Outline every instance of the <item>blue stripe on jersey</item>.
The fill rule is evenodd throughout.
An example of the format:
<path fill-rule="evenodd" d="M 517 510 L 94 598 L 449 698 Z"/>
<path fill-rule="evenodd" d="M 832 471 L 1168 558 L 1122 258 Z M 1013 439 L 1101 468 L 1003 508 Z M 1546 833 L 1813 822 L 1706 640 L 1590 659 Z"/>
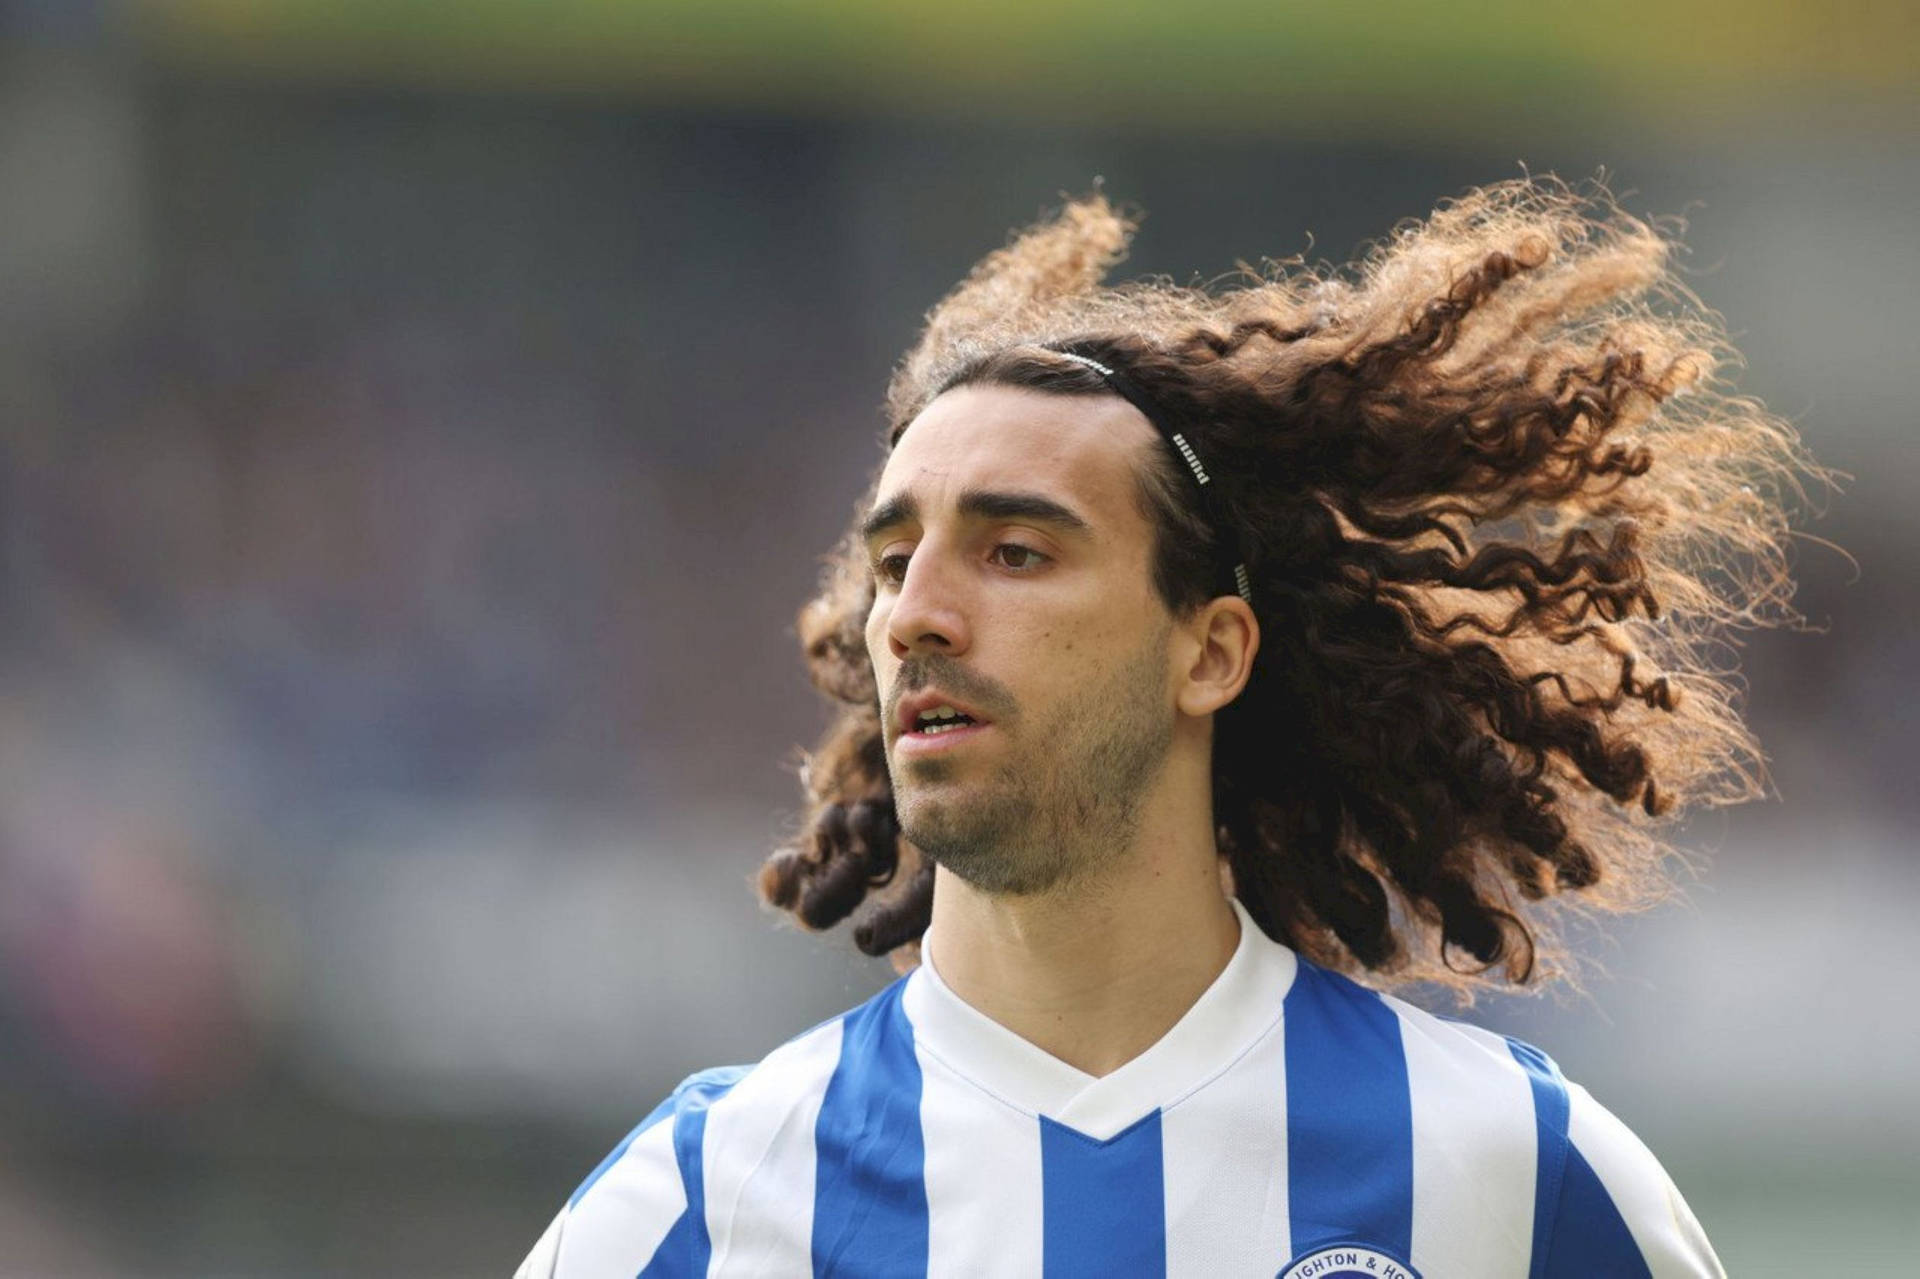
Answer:
<path fill-rule="evenodd" d="M 1552 1060 L 1534 1046 L 1508 1037 L 1509 1052 L 1527 1073 L 1533 1100 L 1537 1134 L 1536 1180 L 1529 1279 L 1545 1279 L 1563 1180 L 1567 1165 L 1570 1104 L 1564 1080 Z"/>
<path fill-rule="evenodd" d="M 1528 1073 L 1534 1101 L 1538 1139 L 1535 1207 L 1529 1279 L 1575 1279 L 1582 1275 L 1601 1274 L 1622 1279 L 1650 1279 L 1650 1271 L 1619 1211 L 1587 1161 L 1569 1141 L 1570 1100 L 1564 1078 L 1548 1056 L 1527 1043 L 1508 1038 L 1509 1051 Z"/>
<path fill-rule="evenodd" d="M 900 1004 L 904 978 L 843 1018 L 841 1056 L 824 1095 L 815 1130 L 816 1174 L 812 1245 L 813 1273 L 817 1278 L 845 1272 L 857 1262 L 860 1274 L 892 1276 L 924 1275 L 929 1263 L 928 1204 L 924 1180 L 924 1144 L 919 1112 L 923 1084 L 910 1025 Z"/>
<path fill-rule="evenodd" d="M 1160 1111 L 1156 1110 L 1113 1137 L 1101 1142 L 1041 1115 L 1040 1119 L 1043 1183 L 1043 1268 L 1046 1279 L 1103 1279 L 1118 1275 L 1163 1275 L 1166 1267 L 1165 1211 Z"/>
<path fill-rule="evenodd" d="M 684 1082 L 655 1114 L 671 1109 L 676 1113 L 673 1141 L 688 1204 L 664 1237 L 637 1279 L 679 1279 L 706 1275 L 712 1249 L 704 1207 L 703 1141 L 708 1108 L 727 1094 L 750 1068 L 738 1066 L 701 1071 Z"/>
<path fill-rule="evenodd" d="M 1540 1273 L 1547 1279 L 1579 1279 L 1584 1276 L 1604 1275 L 1611 1279 L 1651 1279 L 1651 1272 L 1630 1231 L 1602 1183 L 1577 1148 L 1570 1146 L 1561 1202 L 1547 1263 Z"/>
<path fill-rule="evenodd" d="M 1398 1016 L 1375 994 L 1302 958 L 1284 1005 L 1284 1019 L 1291 1246 L 1295 1258 L 1337 1243 L 1365 1244 L 1410 1263 L 1413 1200 L 1413 1148 L 1411 1096 Z"/>

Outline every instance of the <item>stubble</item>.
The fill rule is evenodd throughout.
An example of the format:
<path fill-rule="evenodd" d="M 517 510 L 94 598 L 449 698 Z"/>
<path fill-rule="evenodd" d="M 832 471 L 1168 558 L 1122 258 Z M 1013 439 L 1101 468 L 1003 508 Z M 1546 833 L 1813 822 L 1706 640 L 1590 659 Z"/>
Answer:
<path fill-rule="evenodd" d="M 990 778 L 972 787 L 955 782 L 960 766 L 940 759 L 916 761 L 903 768 L 889 761 L 902 834 L 931 859 L 988 894 L 1020 896 L 1050 892 L 1077 883 L 1113 864 L 1131 844 L 1139 828 L 1142 801 L 1169 752 L 1174 724 L 1164 701 L 1165 657 L 1170 625 L 1152 634 L 1136 653 L 1079 694 L 1064 700 L 1043 723 L 1022 715 L 997 724 L 1016 737 L 1017 746 Z"/>

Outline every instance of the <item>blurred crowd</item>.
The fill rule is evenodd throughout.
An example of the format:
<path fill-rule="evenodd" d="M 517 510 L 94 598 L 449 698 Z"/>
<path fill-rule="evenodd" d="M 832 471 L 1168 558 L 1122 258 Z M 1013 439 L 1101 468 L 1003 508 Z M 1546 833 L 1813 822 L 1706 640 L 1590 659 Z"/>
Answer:
<path fill-rule="evenodd" d="M 54 1168 L 88 1166 L 87 1133 L 136 1143 L 169 1176 L 153 1131 L 222 1130 L 221 1115 L 392 1122 L 370 1148 L 401 1158 L 406 1124 L 448 1118 L 474 1144 L 637 1112 L 685 1070 L 763 1051 L 884 976 L 778 927 L 754 907 L 746 880 L 797 804 L 789 769 L 821 720 L 792 646 L 791 619 L 875 462 L 880 386 L 922 308 L 1005 229 L 1098 174 L 1151 214 L 1136 268 L 1187 275 L 1306 246 L 1333 257 L 1465 184 L 1509 175 L 1505 153 L 1410 144 L 1116 137 L 1098 130 L 813 119 L 453 93 L 358 90 L 177 76 L 87 44 L 4 48 L 0 100 L 0 966 L 0 1140 Z M 1742 656 L 1785 806 L 1703 830 L 1736 865 L 1729 903 L 1700 933 L 1763 949 L 1811 938 L 1826 956 L 1912 899 L 1909 671 L 1920 661 L 1920 527 L 1910 495 L 1911 226 L 1920 162 L 1806 139 L 1729 148 L 1677 139 L 1635 150 L 1566 143 L 1534 166 L 1617 164 L 1645 213 L 1702 202 L 1699 292 L 1726 313 L 1751 363 L 1740 382 L 1798 421 L 1820 460 L 1859 477 L 1811 529 L 1854 557 L 1806 543 L 1801 604 L 1826 633 L 1757 636 Z M 0 1238 L 57 1220 L 60 1191 L 0 1185 Z M 1841 885 L 1860 908 L 1807 912 L 1808 884 Z M 560 1168 L 608 1134 L 596 1126 L 551 1160 Z M 1639 935 L 1668 954 L 1687 920 Z M 523 1208 L 532 1223 L 567 1189 L 555 1183 Z M 1773 1022 L 1724 1053 L 1762 1051 Z M 1886 955 L 1888 984 L 1920 967 Z"/>

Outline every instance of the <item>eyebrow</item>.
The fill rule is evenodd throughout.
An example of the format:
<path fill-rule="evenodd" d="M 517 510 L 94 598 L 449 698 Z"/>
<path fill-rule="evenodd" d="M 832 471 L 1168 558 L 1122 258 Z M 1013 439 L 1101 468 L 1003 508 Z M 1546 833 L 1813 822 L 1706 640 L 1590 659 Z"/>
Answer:
<path fill-rule="evenodd" d="M 1072 509 L 1050 498 L 1031 493 L 970 489 L 962 492 L 957 501 L 957 508 L 962 517 L 984 520 L 1022 519 L 1052 526 L 1060 530 L 1084 535 L 1092 532 L 1091 524 Z M 882 502 L 862 521 L 860 532 L 863 541 L 869 542 L 882 533 L 919 518 L 919 504 L 911 493 L 902 493 Z"/>

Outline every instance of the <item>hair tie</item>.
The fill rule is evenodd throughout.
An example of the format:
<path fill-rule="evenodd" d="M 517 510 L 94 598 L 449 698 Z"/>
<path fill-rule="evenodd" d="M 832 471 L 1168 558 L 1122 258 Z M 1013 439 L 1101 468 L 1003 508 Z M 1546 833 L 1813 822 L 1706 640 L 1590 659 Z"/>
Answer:
<path fill-rule="evenodd" d="M 1241 553 L 1238 538 L 1211 496 L 1211 478 L 1202 460 L 1184 435 L 1172 429 L 1161 416 L 1156 405 L 1134 381 L 1117 370 L 1093 358 L 1073 351 L 1048 348 L 1056 354 L 1080 364 L 1098 373 L 1113 391 L 1131 403 L 1150 422 L 1194 480 L 1204 516 L 1214 533 L 1223 555 L 1223 566 L 1228 567 L 1237 592 L 1251 607 L 1253 602 L 1249 575 Z"/>

